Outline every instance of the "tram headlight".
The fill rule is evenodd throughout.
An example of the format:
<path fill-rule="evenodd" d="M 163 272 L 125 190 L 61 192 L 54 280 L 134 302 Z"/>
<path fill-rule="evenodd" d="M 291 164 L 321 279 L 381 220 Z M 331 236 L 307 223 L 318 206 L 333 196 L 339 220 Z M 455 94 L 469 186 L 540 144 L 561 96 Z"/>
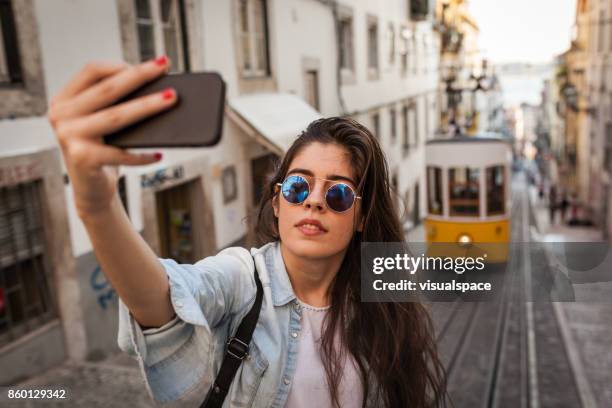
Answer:
<path fill-rule="evenodd" d="M 459 246 L 468 246 L 472 244 L 472 240 L 473 241 L 471 236 L 465 233 L 463 233 L 459 235 L 457 239 L 457 242 Z"/>

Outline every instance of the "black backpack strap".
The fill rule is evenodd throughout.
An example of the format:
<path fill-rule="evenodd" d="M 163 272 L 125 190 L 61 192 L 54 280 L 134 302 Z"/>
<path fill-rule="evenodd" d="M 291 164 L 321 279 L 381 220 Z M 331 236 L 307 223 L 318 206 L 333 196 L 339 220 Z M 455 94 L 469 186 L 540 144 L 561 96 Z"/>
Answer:
<path fill-rule="evenodd" d="M 255 265 L 254 274 L 257 290 L 255 301 L 252 307 L 242 320 L 238 328 L 234 337 L 230 337 L 227 343 L 226 351 L 218 374 L 200 408 L 220 408 L 229 390 L 231 384 L 242 361 L 248 354 L 250 342 L 257 322 L 259 317 L 263 296 L 263 288 Z"/>

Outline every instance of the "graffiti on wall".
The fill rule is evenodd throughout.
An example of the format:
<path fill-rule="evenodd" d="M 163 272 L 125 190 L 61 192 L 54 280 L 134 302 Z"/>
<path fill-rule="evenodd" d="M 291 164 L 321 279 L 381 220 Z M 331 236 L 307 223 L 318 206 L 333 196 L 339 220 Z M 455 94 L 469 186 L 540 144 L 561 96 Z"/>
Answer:
<path fill-rule="evenodd" d="M 99 265 L 93 271 L 90 276 L 90 285 L 96 296 L 98 304 L 102 310 L 106 310 L 109 304 L 113 303 L 117 296 L 115 291 L 107 280 Z"/>
<path fill-rule="evenodd" d="M 143 175 L 141 177 L 141 188 L 154 188 L 159 187 L 170 181 L 178 180 L 183 178 L 184 174 L 183 166 L 179 166 L 172 168 L 166 168 L 158 170 L 151 174 Z"/>

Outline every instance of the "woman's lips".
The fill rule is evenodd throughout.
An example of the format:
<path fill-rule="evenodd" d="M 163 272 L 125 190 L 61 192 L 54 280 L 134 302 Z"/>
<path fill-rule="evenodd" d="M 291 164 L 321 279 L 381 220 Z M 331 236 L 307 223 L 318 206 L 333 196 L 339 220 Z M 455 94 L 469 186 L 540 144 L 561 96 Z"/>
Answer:
<path fill-rule="evenodd" d="M 297 227 L 304 235 L 311 236 L 320 235 L 326 233 L 326 231 L 322 230 L 322 229 L 315 225 L 309 224 L 302 224 L 297 226 Z"/>

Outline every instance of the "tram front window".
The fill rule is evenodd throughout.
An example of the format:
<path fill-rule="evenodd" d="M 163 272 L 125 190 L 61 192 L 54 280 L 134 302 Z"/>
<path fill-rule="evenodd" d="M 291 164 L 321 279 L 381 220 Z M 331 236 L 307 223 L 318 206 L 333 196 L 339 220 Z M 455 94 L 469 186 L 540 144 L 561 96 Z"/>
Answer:
<path fill-rule="evenodd" d="M 431 167 L 427 167 L 428 201 L 428 205 L 429 213 L 436 215 L 441 215 L 443 210 L 442 205 L 442 172 L 441 168 L 437 167 L 433 167 L 429 166 Z"/>
<path fill-rule="evenodd" d="M 461 216 L 479 216 L 479 168 L 465 168 L 453 168 L 449 169 L 449 199 L 450 215 Z"/>
<path fill-rule="evenodd" d="M 494 215 L 503 214 L 505 210 L 504 205 L 505 198 L 504 195 L 504 166 L 494 166 L 486 169 L 487 200 L 487 215 Z"/>

